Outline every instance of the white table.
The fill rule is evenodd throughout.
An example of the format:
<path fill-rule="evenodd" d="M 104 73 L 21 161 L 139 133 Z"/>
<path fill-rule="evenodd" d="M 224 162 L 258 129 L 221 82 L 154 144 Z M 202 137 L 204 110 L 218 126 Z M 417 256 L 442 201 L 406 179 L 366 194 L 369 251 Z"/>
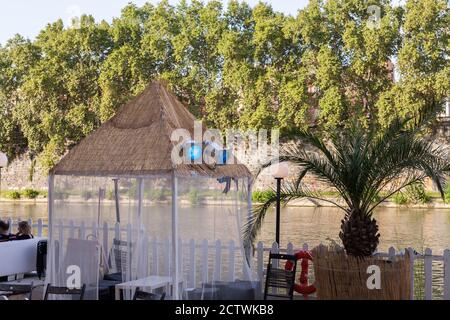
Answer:
<path fill-rule="evenodd" d="M 154 290 L 162 288 L 166 288 L 166 293 L 169 294 L 169 291 L 172 284 L 172 278 L 164 276 L 151 276 L 149 277 L 135 280 L 119 284 L 115 286 L 115 296 L 116 300 L 120 300 L 120 290 L 131 290 L 133 295 L 136 289 L 139 288 L 139 289 L 151 292 Z"/>

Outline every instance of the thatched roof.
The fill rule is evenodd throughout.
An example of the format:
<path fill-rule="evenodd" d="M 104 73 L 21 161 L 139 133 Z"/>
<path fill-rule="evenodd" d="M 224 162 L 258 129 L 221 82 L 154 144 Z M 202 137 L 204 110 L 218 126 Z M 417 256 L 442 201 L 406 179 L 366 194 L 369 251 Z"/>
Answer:
<path fill-rule="evenodd" d="M 56 175 L 104 176 L 126 175 L 132 176 L 176 174 L 180 176 L 186 176 L 197 175 L 215 177 L 251 177 L 250 173 L 246 166 L 240 164 L 219 166 L 213 168 L 206 165 L 180 165 L 175 167 L 171 159 L 171 154 L 174 144 L 169 140 L 173 130 L 182 128 L 190 131 L 193 136 L 195 118 L 180 101 L 160 82 L 153 82 L 141 94 L 119 109 L 116 115 L 74 147 L 50 172 Z"/>

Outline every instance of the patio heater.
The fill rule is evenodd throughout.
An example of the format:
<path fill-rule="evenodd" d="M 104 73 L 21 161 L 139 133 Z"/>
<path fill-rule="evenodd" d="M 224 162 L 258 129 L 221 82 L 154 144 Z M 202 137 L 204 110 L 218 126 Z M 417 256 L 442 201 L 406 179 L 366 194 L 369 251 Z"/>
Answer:
<path fill-rule="evenodd" d="M 6 167 L 8 164 L 8 159 L 6 155 L 7 154 L 3 154 L 5 153 L 0 152 L 0 195 L 1 193 L 1 172 L 2 168 Z"/>
<path fill-rule="evenodd" d="M 280 231 L 281 209 L 281 183 L 284 178 L 288 176 L 289 172 L 289 169 L 287 163 L 278 163 L 272 169 L 272 176 L 275 178 L 277 187 L 276 192 L 276 199 L 277 197 L 276 206 L 276 238 L 275 240 L 279 247 L 280 247 Z"/>

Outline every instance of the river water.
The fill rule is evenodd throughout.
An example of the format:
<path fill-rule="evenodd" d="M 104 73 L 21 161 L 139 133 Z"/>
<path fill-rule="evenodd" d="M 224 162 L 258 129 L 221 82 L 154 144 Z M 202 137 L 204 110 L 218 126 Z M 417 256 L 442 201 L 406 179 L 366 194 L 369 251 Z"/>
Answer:
<path fill-rule="evenodd" d="M 419 252 L 423 252 L 425 248 L 431 248 L 434 254 L 442 254 L 445 249 L 450 248 L 450 209 L 424 209 L 402 208 L 381 208 L 375 213 L 380 229 L 381 236 L 379 248 L 380 251 L 387 251 L 391 246 L 397 249 L 403 249 L 407 247 L 412 247 Z M 340 222 L 343 217 L 343 212 L 335 208 L 288 207 L 283 209 L 281 225 L 281 242 L 284 247 L 289 241 L 299 248 L 304 242 L 313 247 L 319 244 L 329 244 L 333 241 L 340 242 L 338 237 L 340 226 Z M 40 218 L 47 222 L 47 205 L 43 203 L 0 203 L 0 218 L 18 218 L 26 220 L 31 218 L 35 221 Z M 268 213 L 260 235 L 259 240 L 269 245 L 275 239 L 275 215 L 272 211 Z M 193 221 L 200 221 L 209 215 L 213 210 L 207 207 L 197 207 L 193 208 L 183 208 L 180 214 Z M 216 214 L 214 218 L 216 220 L 215 225 L 221 225 L 221 219 L 230 219 L 226 214 L 222 217 Z M 157 216 L 165 214 L 168 210 L 164 209 L 158 212 L 158 208 L 153 208 L 151 213 Z M 74 205 L 72 216 L 80 216 L 79 212 L 86 212 L 86 208 L 82 211 Z M 90 204 L 92 210 L 96 210 L 96 204 Z M 113 206 L 109 213 L 113 215 Z"/>

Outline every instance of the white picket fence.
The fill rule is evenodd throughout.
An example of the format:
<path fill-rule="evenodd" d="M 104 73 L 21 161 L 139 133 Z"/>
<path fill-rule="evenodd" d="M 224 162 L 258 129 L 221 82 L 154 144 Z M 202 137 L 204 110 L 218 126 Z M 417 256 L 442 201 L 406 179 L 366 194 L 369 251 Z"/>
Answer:
<path fill-rule="evenodd" d="M 219 239 L 212 244 L 206 240 L 200 241 L 191 240 L 185 241 L 179 240 L 179 246 L 179 269 L 185 273 L 188 288 L 194 288 L 199 282 L 204 283 L 223 280 L 232 281 L 239 277 L 246 276 L 247 269 L 243 263 L 242 248 L 233 241 L 222 243 Z M 411 256 L 411 284 L 414 289 L 411 295 L 411 300 L 418 298 L 428 300 L 439 298 L 450 301 L 450 249 L 445 250 L 443 255 L 434 255 L 431 249 L 427 248 L 423 254 L 415 252 L 412 248 L 407 248 Z M 127 225 L 124 229 L 118 224 L 111 226 L 105 222 L 100 229 L 95 224 L 88 226 L 82 221 L 79 225 L 72 221 L 65 225 L 61 222 L 57 223 L 55 227 L 60 229 L 60 242 L 63 243 L 63 233 L 68 231 L 70 237 L 75 238 L 85 239 L 91 235 L 99 234 L 105 253 L 110 249 L 112 238 L 127 240 L 131 243 L 132 225 Z M 170 267 L 160 268 L 161 263 L 170 266 L 171 262 L 171 246 L 170 239 L 164 239 L 149 238 L 147 251 L 153 274 L 168 275 Z M 308 250 L 308 245 L 306 244 L 299 248 L 290 243 L 285 248 L 279 249 L 275 242 L 270 248 L 259 242 L 256 247 L 252 264 L 252 268 L 256 273 L 258 280 L 264 283 L 268 255 L 271 251 L 291 254 L 301 250 Z M 48 235 L 48 225 L 41 219 L 34 223 L 31 219 L 28 221 L 35 235 L 41 237 Z M 401 253 L 391 247 L 387 253 L 376 253 L 383 257 L 393 257 Z M 443 267 L 439 270 L 441 278 L 433 284 L 433 276 L 436 276 L 436 263 Z M 6 219 L 9 223 L 12 231 L 16 231 L 18 222 L 11 219 Z M 441 293 L 439 297 L 434 296 L 435 291 Z"/>

